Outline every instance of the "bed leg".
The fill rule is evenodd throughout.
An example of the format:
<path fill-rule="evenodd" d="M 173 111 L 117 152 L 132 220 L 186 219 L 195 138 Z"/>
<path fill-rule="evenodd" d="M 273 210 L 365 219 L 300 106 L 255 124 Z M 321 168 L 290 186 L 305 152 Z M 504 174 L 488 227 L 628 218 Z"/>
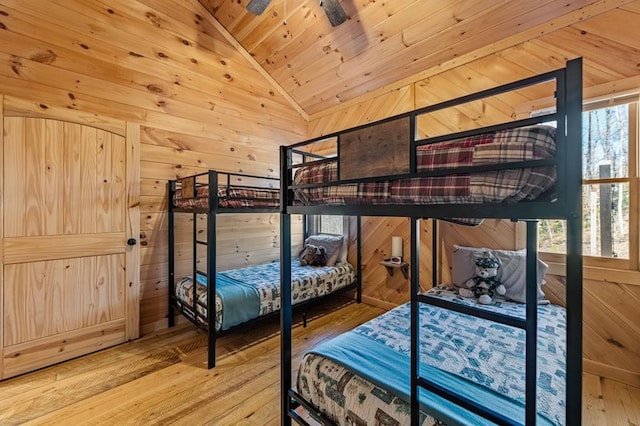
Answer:
<path fill-rule="evenodd" d="M 307 326 L 307 316 L 306 311 L 303 311 L 302 314 L 303 328 L 306 328 Z"/>

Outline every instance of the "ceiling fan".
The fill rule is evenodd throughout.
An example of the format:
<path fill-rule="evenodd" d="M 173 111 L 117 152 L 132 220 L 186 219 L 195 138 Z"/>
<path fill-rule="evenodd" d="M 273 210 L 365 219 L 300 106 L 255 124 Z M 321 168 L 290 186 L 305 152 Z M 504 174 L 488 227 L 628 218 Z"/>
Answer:
<path fill-rule="evenodd" d="M 324 10 L 330 22 L 333 27 L 340 25 L 347 20 L 347 16 L 344 10 L 338 0 L 320 0 L 320 5 Z M 261 15 L 269 4 L 270 4 L 271 0 L 251 0 L 248 4 L 246 8 L 248 11 L 256 15 Z"/>

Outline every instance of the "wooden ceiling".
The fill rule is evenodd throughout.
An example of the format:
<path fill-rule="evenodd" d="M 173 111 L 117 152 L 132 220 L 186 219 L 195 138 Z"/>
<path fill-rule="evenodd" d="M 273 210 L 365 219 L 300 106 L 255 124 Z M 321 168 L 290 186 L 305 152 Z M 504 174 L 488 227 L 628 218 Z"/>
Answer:
<path fill-rule="evenodd" d="M 405 0 L 401 1 L 341 0 L 342 6 L 349 18 L 344 24 L 332 28 L 318 1 L 288 0 L 273 0 L 262 15 L 256 16 L 246 10 L 247 0 L 198 0 L 307 115 L 312 115 L 362 95 L 400 81 L 406 84 L 466 63 L 608 11 L 627 2 L 600 0 L 538 0 Z"/>

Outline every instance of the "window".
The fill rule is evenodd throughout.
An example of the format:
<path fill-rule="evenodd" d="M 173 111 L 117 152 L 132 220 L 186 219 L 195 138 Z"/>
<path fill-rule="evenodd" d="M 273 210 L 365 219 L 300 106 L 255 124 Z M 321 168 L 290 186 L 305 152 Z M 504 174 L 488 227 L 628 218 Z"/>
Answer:
<path fill-rule="evenodd" d="M 638 101 L 627 102 L 610 102 L 605 105 L 601 103 L 587 106 L 583 114 L 583 256 L 628 259 L 637 258 L 637 253 L 632 253 L 638 247 L 638 218 L 631 213 L 638 210 L 632 207 L 638 204 L 636 187 L 638 175 L 635 157 L 638 144 Z M 560 253 L 565 252 L 565 221 L 546 220 L 540 222 L 539 231 L 540 251 Z"/>
<path fill-rule="evenodd" d="M 345 227 L 344 222 L 345 218 L 344 216 L 330 215 L 315 215 L 311 216 L 308 216 L 308 220 L 309 234 L 311 235 L 323 233 L 324 234 L 328 234 L 343 235 Z"/>

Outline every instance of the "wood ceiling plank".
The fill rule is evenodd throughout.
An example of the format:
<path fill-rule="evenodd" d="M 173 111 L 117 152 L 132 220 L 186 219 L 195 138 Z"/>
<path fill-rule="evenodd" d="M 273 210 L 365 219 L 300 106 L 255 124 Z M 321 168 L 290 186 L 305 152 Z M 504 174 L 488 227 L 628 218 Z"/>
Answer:
<path fill-rule="evenodd" d="M 67 3 L 59 5 L 54 1 L 39 4 L 9 0 L 5 3 L 8 8 L 30 15 L 31 19 L 35 18 L 42 21 L 38 27 L 42 31 L 49 31 L 57 27 L 73 32 L 77 39 L 77 44 L 86 46 L 86 50 L 93 49 L 95 41 L 100 41 L 106 50 L 116 50 L 133 51 L 144 56 L 161 60 L 167 62 L 173 62 L 183 68 L 203 73 L 202 67 L 198 67 L 197 61 L 201 61 L 213 69 L 221 67 L 220 61 L 215 61 L 198 54 L 191 44 L 186 45 L 180 40 L 166 32 L 158 31 L 158 20 L 155 25 L 149 18 L 142 22 L 123 14 L 117 13 L 110 14 L 97 3 L 93 2 L 76 2 L 72 0 Z M 55 32 L 51 32 L 50 37 L 55 37 Z M 42 38 L 43 34 L 33 34 Z M 190 61 L 195 58 L 196 62 Z"/>
<path fill-rule="evenodd" d="M 234 46 L 238 51 L 268 83 L 272 86 L 274 90 L 280 93 L 300 115 L 305 121 L 308 121 L 308 116 L 306 112 L 288 92 L 270 75 L 260 65 L 250 53 L 246 51 L 242 45 L 211 15 L 207 11 L 201 4 L 196 2 L 193 3 L 202 10 L 202 14 L 218 31 L 224 35 L 228 42 Z"/>
<path fill-rule="evenodd" d="M 634 2 L 626 4 L 625 5 L 620 7 L 620 9 L 640 14 L 640 1 L 634 1 Z"/>
<path fill-rule="evenodd" d="M 453 17 L 455 9 L 460 2 L 441 1 L 429 8 L 426 2 L 420 2 L 398 9 L 393 10 L 390 2 L 381 7 L 370 8 L 372 16 L 363 16 L 358 23 L 348 23 L 352 28 L 345 25 L 323 37 L 321 42 L 312 38 L 303 43 L 295 44 L 290 48 L 269 56 L 269 62 L 275 65 L 266 67 L 288 90 L 293 90 L 297 85 L 301 87 L 321 76 L 334 76 L 340 81 L 348 74 L 340 69 L 344 63 L 356 64 L 368 57 L 382 57 L 385 53 L 411 49 L 404 41 L 403 29 L 409 26 L 415 26 L 423 22 L 428 22 L 428 18 L 444 9 L 443 16 L 451 15 L 451 21 L 456 21 Z M 327 65 L 335 65 L 335 70 L 326 71 Z M 361 76 L 369 77 L 363 68 Z M 364 9 L 361 15 L 366 15 L 368 10 Z"/>
<path fill-rule="evenodd" d="M 274 1 L 269 5 L 268 10 L 259 18 L 254 15 L 247 13 L 242 15 L 243 25 L 239 25 L 238 31 L 234 31 L 234 36 L 237 36 L 238 41 L 253 55 L 256 48 L 263 44 L 268 45 L 274 41 L 280 41 L 291 42 L 296 34 L 301 32 L 310 26 L 317 24 L 320 17 L 315 13 L 321 10 L 317 3 L 311 4 L 307 2 L 291 2 L 287 3 L 286 17 L 282 2 Z"/>
<path fill-rule="evenodd" d="M 463 54 L 429 67 L 425 66 L 415 74 L 398 79 L 399 75 L 396 76 L 396 81 L 385 85 L 383 83 L 375 84 L 375 76 L 361 80 L 365 84 L 359 88 L 340 90 L 341 96 L 338 100 L 333 98 L 312 104 L 301 101 L 306 105 L 311 117 L 331 113 L 332 108 L 339 109 L 364 100 L 378 96 L 386 92 L 456 67 L 474 60 L 516 45 L 525 41 L 533 39 L 579 21 L 585 20 L 632 2 L 628 0 L 619 0 L 614 2 L 598 1 L 552 20 L 547 21 L 522 32 L 487 45 L 467 54 Z M 364 95 L 364 98 L 356 98 Z"/>
<path fill-rule="evenodd" d="M 640 11 L 637 13 L 620 9 L 614 9 L 607 13 L 593 18 L 589 20 L 576 23 L 572 27 L 616 44 L 621 44 L 637 50 L 640 49 L 640 25 L 637 24 L 640 19 Z"/>
<path fill-rule="evenodd" d="M 590 3 L 595 0 L 580 0 L 572 2 L 569 7 L 560 6 L 558 2 L 548 2 L 544 5 L 531 4 L 526 9 L 519 3 L 495 9 L 487 9 L 486 13 L 480 14 L 463 21 L 438 35 L 437 41 L 439 49 L 430 49 L 436 43 L 428 37 L 407 48 L 402 40 L 394 36 L 386 41 L 387 48 L 376 48 L 378 55 L 362 55 L 355 61 L 345 61 L 338 70 L 338 75 L 347 82 L 340 80 L 328 87 L 320 88 L 316 80 L 311 84 L 291 89 L 291 94 L 307 107 L 325 91 L 337 92 L 338 88 L 343 95 L 352 88 L 350 82 L 357 86 L 361 81 L 355 77 L 364 75 L 386 85 L 399 77 L 402 78 L 451 59 L 465 54 L 544 23 L 551 16 L 557 16 Z M 355 91 L 346 96 L 353 96 Z M 421 51 L 420 56 L 415 52 Z M 425 55 L 425 51 L 431 52 Z"/>
<path fill-rule="evenodd" d="M 111 14 L 97 3 L 70 0 L 71 4 L 61 1 L 62 8 L 53 2 L 47 2 L 45 7 L 26 2 L 8 2 L 9 6 L 42 20 L 50 27 L 61 26 L 76 33 L 78 41 L 88 49 L 93 49 L 97 40 L 108 51 L 126 52 L 131 51 L 149 58 L 154 58 L 159 62 L 166 62 L 181 70 L 185 70 L 208 77 L 214 72 L 222 76 L 221 80 L 240 86 L 245 85 L 244 91 L 253 86 L 258 86 L 263 83 L 262 78 L 253 67 L 241 58 L 236 50 L 227 43 L 207 42 L 207 36 L 190 27 L 184 26 L 180 28 L 182 35 L 178 36 L 165 26 L 172 19 L 162 16 L 159 12 L 139 11 L 140 16 L 133 16 L 117 13 Z M 223 56 L 215 53 L 226 45 Z M 203 49 L 203 44 L 209 48 Z"/>
<path fill-rule="evenodd" d="M 370 4 L 358 10 L 356 17 L 337 27 L 332 29 L 325 19 L 318 19 L 314 16 L 313 25 L 306 25 L 294 32 L 294 36 L 288 40 L 281 37 L 263 44 L 252 52 L 257 58 L 264 58 L 263 63 L 266 69 L 280 81 L 291 74 L 295 74 L 300 70 L 314 64 L 330 52 L 335 52 L 348 59 L 358 55 L 368 48 L 372 48 L 391 36 L 400 32 L 403 28 L 416 20 L 424 13 L 431 13 L 439 8 L 435 5 L 428 9 L 425 2 L 415 0 L 403 2 L 387 2 Z"/>
<path fill-rule="evenodd" d="M 592 33 L 585 33 L 575 26 L 571 26 L 547 35 L 541 39 L 545 42 L 557 46 L 563 46 L 568 50 L 589 59 L 589 65 L 598 67 L 614 75 L 618 78 L 629 77 L 637 75 L 639 71 L 638 62 L 640 55 L 640 50 L 612 40 L 606 39 Z"/>
<path fill-rule="evenodd" d="M 236 89 L 237 85 L 221 83 L 207 77 L 178 69 L 171 65 L 151 58 L 141 57 L 123 52 L 114 51 L 96 41 L 90 53 L 79 47 L 77 41 L 82 36 L 51 27 L 42 50 L 29 49 L 22 53 L 15 51 L 22 46 L 33 46 L 31 25 L 28 21 L 28 15 L 4 8 L 8 13 L 6 24 L 10 29 L 7 33 L 7 38 L 12 42 L 5 45 L 2 49 L 15 56 L 24 55 L 46 64 L 52 63 L 63 68 L 110 81 L 122 82 L 129 87 L 146 91 L 159 99 L 164 96 L 178 98 L 199 104 L 204 108 L 210 109 L 221 103 L 230 104 L 222 101 L 220 95 L 229 98 L 237 96 L 238 101 L 243 105 L 252 106 L 248 111 L 257 111 L 256 104 L 276 109 L 275 114 L 291 118 L 294 113 L 289 106 L 272 100 L 279 98 L 265 90 L 262 95 L 253 89 L 248 92 Z M 55 40 L 59 45 L 49 44 L 48 40 Z M 73 50 L 58 46 L 70 46 Z M 198 88 L 192 91 L 189 86 Z M 11 32 L 16 31 L 23 34 L 18 34 Z M 265 115 L 257 114 L 258 118 Z M 152 72 L 153 76 L 145 73 Z M 233 107 L 227 111 L 234 111 Z"/>

